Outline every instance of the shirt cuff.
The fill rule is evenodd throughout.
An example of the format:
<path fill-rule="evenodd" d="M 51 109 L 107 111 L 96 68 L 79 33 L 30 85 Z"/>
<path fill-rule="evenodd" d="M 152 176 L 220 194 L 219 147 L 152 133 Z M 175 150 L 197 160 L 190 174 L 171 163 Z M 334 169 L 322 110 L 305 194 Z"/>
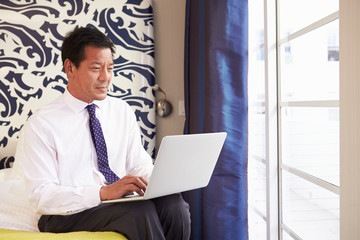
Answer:
<path fill-rule="evenodd" d="M 69 215 L 81 212 L 88 209 L 98 206 L 101 202 L 100 195 L 100 190 L 102 186 L 100 185 L 96 186 L 92 186 L 84 187 L 82 190 L 82 199 L 81 204 L 77 205 L 79 206 L 74 205 L 73 208 L 78 210 L 69 210 L 63 215 Z"/>
<path fill-rule="evenodd" d="M 85 188 L 84 191 L 84 202 L 86 205 L 85 207 L 91 208 L 97 206 L 101 203 L 100 194 L 100 188 L 101 190 L 102 185 L 97 185 L 99 186 L 90 186 Z"/>

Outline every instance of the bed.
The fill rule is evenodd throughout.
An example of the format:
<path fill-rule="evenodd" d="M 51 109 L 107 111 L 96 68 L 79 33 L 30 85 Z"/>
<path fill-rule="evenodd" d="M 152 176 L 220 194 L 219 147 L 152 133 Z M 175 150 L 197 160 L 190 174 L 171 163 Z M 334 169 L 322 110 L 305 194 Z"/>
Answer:
<path fill-rule="evenodd" d="M 59 234 L 51 233 L 40 233 L 36 232 L 18 231 L 14 230 L 0 229 L 0 240 L 22 240 L 26 239 L 47 240 L 51 240 L 64 239 L 71 240 L 73 239 L 80 240 L 84 239 L 89 240 L 117 240 L 126 239 L 122 235 L 112 232 L 81 232 L 63 233 Z"/>
<path fill-rule="evenodd" d="M 22 172 L 22 137 L 20 135 L 15 154 L 15 160 L 13 167 L 0 170 L 0 240 L 9 240 L 14 239 L 18 240 L 27 239 L 68 239 L 87 240 L 91 239 L 95 240 L 99 239 L 120 240 L 128 239 L 121 234 L 113 232 L 76 232 L 56 234 L 54 233 L 40 233 L 37 226 L 37 223 L 40 216 L 35 212 L 34 208 L 30 205 L 26 195 L 25 186 L 25 181 Z"/>

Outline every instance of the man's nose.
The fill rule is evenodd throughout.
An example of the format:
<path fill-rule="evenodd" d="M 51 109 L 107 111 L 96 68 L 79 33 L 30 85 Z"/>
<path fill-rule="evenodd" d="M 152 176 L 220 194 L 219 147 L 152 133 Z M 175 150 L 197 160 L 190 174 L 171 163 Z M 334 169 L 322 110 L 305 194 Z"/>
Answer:
<path fill-rule="evenodd" d="M 102 68 L 100 72 L 99 79 L 101 81 L 108 81 L 110 78 L 111 80 L 112 72 L 109 72 L 106 68 Z"/>

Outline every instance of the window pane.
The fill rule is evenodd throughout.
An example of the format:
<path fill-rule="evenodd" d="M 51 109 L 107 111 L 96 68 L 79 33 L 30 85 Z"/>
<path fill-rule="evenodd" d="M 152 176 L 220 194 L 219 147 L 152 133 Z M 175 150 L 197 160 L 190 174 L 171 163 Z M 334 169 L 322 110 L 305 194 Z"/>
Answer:
<path fill-rule="evenodd" d="M 253 52 L 254 48 L 260 46 L 258 45 L 264 43 L 264 1 L 262 0 L 253 0 L 248 2 L 249 6 L 248 8 L 249 10 L 249 29 L 248 27 L 249 33 L 249 50 Z"/>
<path fill-rule="evenodd" d="M 248 163 L 248 175 L 251 176 L 248 180 L 248 184 L 249 188 L 248 189 L 249 207 L 252 208 L 256 209 L 262 216 L 266 216 L 266 169 L 265 164 L 264 164 L 257 159 L 253 157 L 249 156 Z"/>
<path fill-rule="evenodd" d="M 278 0 L 280 25 L 280 39 L 303 28 L 339 10 L 339 5 L 338 0 L 315 0 L 317 1 L 309 0 Z"/>
<path fill-rule="evenodd" d="M 303 239 L 312 240 L 332 240 L 339 239 L 339 196 L 322 188 L 283 170 L 282 171 L 282 222 L 299 236 Z"/>
<path fill-rule="evenodd" d="M 294 238 L 289 235 L 286 231 L 282 230 L 282 240 L 294 240 Z"/>
<path fill-rule="evenodd" d="M 248 84 L 249 108 L 248 114 L 249 122 L 248 166 L 248 182 L 249 190 L 248 194 L 249 216 L 249 233 L 253 232 L 257 234 L 250 234 L 248 239 L 267 239 L 265 238 L 258 238 L 258 235 L 266 234 L 266 227 L 263 226 L 266 221 L 260 220 L 264 223 L 259 223 L 260 216 L 256 214 L 261 214 L 262 216 L 266 216 L 266 176 L 265 153 L 265 126 L 264 79 L 264 64 L 263 60 L 257 60 L 257 58 L 253 58 L 253 67 L 256 66 L 257 71 L 249 72 L 249 79 L 251 79 Z M 256 209 L 256 212 L 250 213 L 251 209 Z M 253 56 L 255 56 L 260 50 L 254 52 Z"/>
<path fill-rule="evenodd" d="M 264 0 L 253 0 L 249 2 L 249 52 L 248 93 L 249 109 L 248 113 L 249 123 L 248 168 L 248 184 L 249 188 L 248 197 L 248 207 L 249 238 L 254 240 L 261 239 L 266 239 L 266 223 L 264 219 L 266 215 L 266 187 L 265 144 L 265 105 L 264 101 L 265 91 L 265 76 L 264 53 Z"/>
<path fill-rule="evenodd" d="M 338 59 L 339 53 L 339 43 L 338 36 L 339 28 L 339 21 L 336 20 L 320 28 L 293 40 L 285 43 L 281 45 L 280 55 L 281 65 L 280 69 L 281 89 L 281 101 L 330 100 L 339 100 L 339 63 Z"/>
<path fill-rule="evenodd" d="M 249 221 L 249 231 L 248 229 L 249 235 L 249 239 L 259 240 L 260 239 L 266 239 L 266 223 L 263 218 L 259 216 L 259 214 L 252 209 L 250 208 L 248 212 L 249 212 L 249 219 L 252 219 L 252 221 Z"/>
<path fill-rule="evenodd" d="M 263 87 L 261 82 L 254 81 L 255 84 L 249 84 L 249 88 L 253 91 L 248 93 L 249 97 L 249 109 L 248 113 L 249 123 L 249 156 L 256 159 L 265 160 L 265 150 L 266 152 L 265 143 L 266 136 L 265 133 L 265 112 L 264 93 L 260 91 Z"/>
<path fill-rule="evenodd" d="M 281 111 L 281 124 L 282 122 L 281 139 L 282 146 L 281 150 L 282 162 L 290 166 L 315 176 L 319 178 L 339 186 L 339 112 L 339 108 L 318 108 L 284 107 Z"/>

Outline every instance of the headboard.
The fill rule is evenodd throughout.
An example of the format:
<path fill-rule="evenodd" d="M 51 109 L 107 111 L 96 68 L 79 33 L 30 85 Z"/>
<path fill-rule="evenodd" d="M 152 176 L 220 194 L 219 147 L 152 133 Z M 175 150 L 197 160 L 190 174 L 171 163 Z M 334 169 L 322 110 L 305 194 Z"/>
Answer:
<path fill-rule="evenodd" d="M 152 5 L 151 0 L 76 0 L 18 1 L 2 0 L 0 4 L 0 169 L 11 167 L 14 161 L 14 155 L 19 132 L 30 115 L 42 106 L 56 98 L 65 90 L 67 83 L 67 78 L 62 66 L 61 57 L 61 46 L 64 36 L 75 27 L 91 26 L 97 28 L 110 37 L 116 46 L 116 53 L 114 57 L 114 73 L 110 90 L 108 95 L 124 99 L 131 105 L 137 117 L 144 147 L 153 158 L 155 154 L 155 116 L 154 103 L 155 99 L 153 90 L 154 82 L 154 42 Z"/>

